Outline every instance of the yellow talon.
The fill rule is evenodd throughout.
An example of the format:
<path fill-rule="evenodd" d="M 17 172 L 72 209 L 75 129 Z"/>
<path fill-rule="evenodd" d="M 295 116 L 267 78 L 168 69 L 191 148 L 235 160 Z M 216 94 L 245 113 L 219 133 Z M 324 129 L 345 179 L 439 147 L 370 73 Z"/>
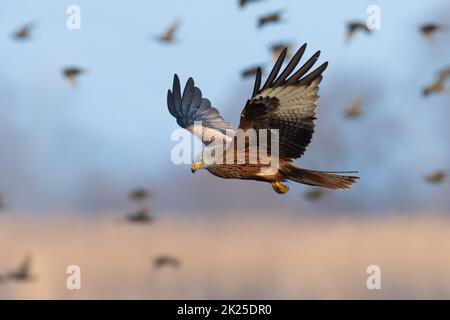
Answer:
<path fill-rule="evenodd" d="M 289 190 L 289 188 L 285 185 L 278 181 L 274 181 L 276 182 L 272 182 L 272 187 L 275 192 L 279 194 L 284 194 L 288 192 Z"/>

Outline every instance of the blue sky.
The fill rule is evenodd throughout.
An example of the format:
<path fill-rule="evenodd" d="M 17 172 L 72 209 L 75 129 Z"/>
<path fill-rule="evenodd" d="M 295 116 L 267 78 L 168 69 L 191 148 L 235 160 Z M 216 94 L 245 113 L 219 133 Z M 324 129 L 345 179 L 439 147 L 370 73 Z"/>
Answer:
<path fill-rule="evenodd" d="M 92 188 L 104 188 L 103 199 L 116 199 L 135 185 L 164 185 L 162 199 L 168 199 L 172 185 L 168 180 L 201 184 L 207 177 L 190 177 L 189 167 L 174 167 L 170 160 L 170 133 L 177 127 L 166 106 L 166 93 L 176 72 L 184 82 L 191 75 L 202 91 L 233 125 L 237 124 L 239 113 L 251 91 L 252 81 L 243 80 L 238 76 L 242 68 L 259 63 L 273 63 L 268 47 L 271 43 L 286 40 L 298 45 L 308 42 L 308 56 L 321 49 L 321 61 L 331 62 L 320 90 L 318 132 L 304 160 L 305 166 L 321 169 L 341 170 L 358 169 L 365 175 L 359 190 L 342 197 L 340 205 L 345 208 L 351 197 L 366 195 L 365 202 L 356 206 L 364 211 L 384 203 L 383 210 L 400 208 L 411 200 L 418 206 L 429 207 L 429 202 L 410 198 L 415 194 L 425 194 L 438 209 L 448 209 L 450 202 L 440 194 L 449 190 L 446 185 L 436 195 L 420 184 L 420 177 L 432 169 L 449 167 L 448 137 L 449 96 L 440 96 L 423 99 L 420 95 L 421 87 L 431 81 L 438 69 L 450 64 L 449 32 L 438 35 L 432 44 L 426 44 L 417 31 L 419 24 L 429 21 L 450 23 L 450 7 L 445 0 L 412 3 L 407 1 L 299 1 L 265 0 L 239 10 L 237 1 L 183 0 L 118 2 L 104 1 L 18 1 L 2 3 L 0 15 L 0 145 L 2 152 L 0 159 L 0 192 L 4 193 L 13 207 L 49 211 L 64 207 L 83 210 L 110 208 L 100 202 L 92 206 Z M 344 45 L 345 22 L 353 20 L 366 20 L 366 7 L 371 4 L 380 5 L 382 15 L 381 30 L 370 36 L 358 35 L 350 45 Z M 349 123 L 342 120 L 342 110 L 349 101 L 360 96 L 369 96 L 366 117 L 361 122 Z M 152 36 L 161 32 L 176 19 L 182 20 L 177 44 L 163 45 L 151 40 Z M 67 65 L 78 65 L 88 70 L 76 88 L 69 87 L 61 75 L 61 68 Z M 285 10 L 285 22 L 259 30 L 255 27 L 257 16 L 279 9 Z M 20 43 L 11 40 L 11 34 L 19 25 L 36 20 L 37 26 L 30 42 Z M 81 6 L 82 30 L 71 31 L 66 28 L 66 7 L 72 3 Z M 345 157 L 332 154 L 337 150 L 320 147 L 320 143 L 335 138 L 334 129 L 344 140 Z M 389 178 L 398 175 L 406 184 L 402 200 L 392 199 L 392 191 L 398 189 Z M 113 205 L 124 206 L 124 199 L 112 201 Z M 158 206 L 171 208 L 169 203 L 161 200 Z M 418 187 L 410 186 L 419 176 Z M 298 201 L 293 195 L 285 201 Z M 258 186 L 256 193 L 266 189 Z M 378 197 L 366 196 L 375 193 Z"/>

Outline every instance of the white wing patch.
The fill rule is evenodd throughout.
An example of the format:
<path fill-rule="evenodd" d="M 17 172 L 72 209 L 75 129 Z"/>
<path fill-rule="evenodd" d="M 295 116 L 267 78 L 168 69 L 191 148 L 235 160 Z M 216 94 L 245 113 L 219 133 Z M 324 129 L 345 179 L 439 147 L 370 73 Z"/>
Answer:
<path fill-rule="evenodd" d="M 186 129 L 203 142 L 207 145 L 211 144 L 209 143 L 224 141 L 227 143 L 229 143 L 234 135 L 235 130 L 231 129 L 227 130 L 227 134 L 223 134 L 221 131 L 199 125 L 191 125 Z"/>

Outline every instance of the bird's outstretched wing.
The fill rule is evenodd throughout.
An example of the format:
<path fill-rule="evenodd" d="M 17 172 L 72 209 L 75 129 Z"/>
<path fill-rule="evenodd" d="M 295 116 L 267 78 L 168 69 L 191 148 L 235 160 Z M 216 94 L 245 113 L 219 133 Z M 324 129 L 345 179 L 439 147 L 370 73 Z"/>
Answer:
<path fill-rule="evenodd" d="M 180 21 L 178 20 L 176 20 L 173 24 L 168 27 L 168 28 L 165 32 L 163 36 L 163 37 L 172 38 L 174 37 L 175 33 L 179 27 L 180 25 Z"/>
<path fill-rule="evenodd" d="M 30 256 L 26 256 L 21 264 L 18 269 L 18 273 L 25 275 L 29 274 L 29 272 L 31 268 L 31 258 Z"/>
<path fill-rule="evenodd" d="M 245 130 L 251 128 L 256 130 L 263 129 L 279 129 L 279 159 L 289 160 L 301 157 L 312 139 L 316 112 L 316 102 L 318 98 L 318 86 L 322 78 L 322 73 L 329 63 L 325 62 L 313 71 L 307 74 L 319 57 L 320 51 L 316 52 L 308 61 L 295 72 L 294 71 L 306 49 L 305 43 L 297 52 L 281 73 L 280 72 L 287 50 L 283 50 L 263 86 L 261 88 L 261 71 L 257 73 L 252 97 L 242 111 L 239 128 Z"/>
<path fill-rule="evenodd" d="M 438 75 L 438 81 L 441 82 L 445 82 L 449 77 L 450 79 L 450 66 L 441 70 Z"/>
<path fill-rule="evenodd" d="M 180 82 L 178 76 L 174 74 L 174 78 L 172 91 L 168 89 L 167 100 L 168 108 L 171 115 L 175 117 L 179 126 L 189 131 L 202 141 L 206 146 L 215 140 L 220 141 L 227 141 L 231 139 L 226 134 L 226 130 L 233 130 L 232 126 L 224 120 L 217 109 L 213 107 L 208 99 L 202 97 L 201 89 L 195 87 L 193 79 L 189 78 L 187 82 L 182 95 L 181 94 Z M 194 124 L 201 123 L 201 127 Z"/>

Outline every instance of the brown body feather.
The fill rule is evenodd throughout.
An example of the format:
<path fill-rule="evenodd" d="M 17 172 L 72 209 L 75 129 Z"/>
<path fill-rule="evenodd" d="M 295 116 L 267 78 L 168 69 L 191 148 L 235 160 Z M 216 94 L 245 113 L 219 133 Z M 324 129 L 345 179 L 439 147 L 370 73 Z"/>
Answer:
<path fill-rule="evenodd" d="M 307 185 L 327 188 L 337 190 L 342 190 L 350 188 L 359 178 L 355 176 L 345 176 L 327 172 L 304 169 L 295 166 L 292 162 L 286 161 L 281 161 L 279 169 L 272 174 L 263 174 L 264 169 L 269 169 L 269 165 L 253 164 L 224 164 L 208 168 L 208 171 L 216 176 L 227 179 L 235 179 L 254 180 L 268 182 L 293 181 Z"/>

